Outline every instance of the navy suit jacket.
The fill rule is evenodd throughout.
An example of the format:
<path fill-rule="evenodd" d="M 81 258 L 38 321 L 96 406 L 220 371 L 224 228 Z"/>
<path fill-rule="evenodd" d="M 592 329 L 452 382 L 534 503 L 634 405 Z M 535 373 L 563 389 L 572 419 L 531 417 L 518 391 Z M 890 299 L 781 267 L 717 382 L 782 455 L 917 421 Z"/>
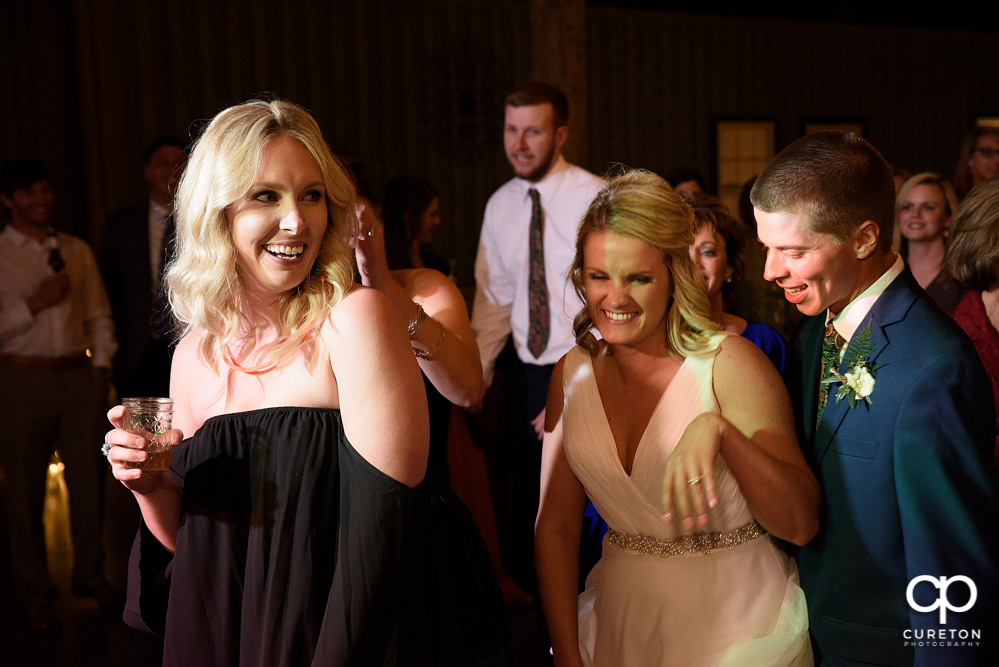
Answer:
<path fill-rule="evenodd" d="M 850 409 L 847 398 L 835 403 L 836 384 L 816 429 L 817 403 L 824 316 L 805 318 L 792 344 L 787 375 L 803 450 L 821 485 L 820 531 L 800 552 L 800 579 L 807 598 L 812 636 L 824 665 L 993 665 L 999 655 L 999 581 L 999 491 L 990 463 L 995 431 L 994 406 L 989 379 L 968 337 L 927 296 L 906 268 L 878 299 L 850 344 L 869 323 L 874 350 L 868 361 L 879 366 L 870 406 L 862 402 Z M 939 624 L 939 610 L 923 613 L 910 608 L 906 595 L 909 581 L 918 576 L 968 576 L 977 584 L 977 603 L 965 613 L 948 612 L 946 625 Z M 944 642 L 960 642 L 961 630 L 980 630 L 980 647 L 917 645 L 945 634 Z M 926 608 L 939 598 L 939 590 L 924 581 L 914 588 L 916 604 Z M 947 592 L 952 605 L 959 608 L 968 598 L 968 588 L 957 582 Z M 846 372 L 847 353 L 839 372 Z"/>

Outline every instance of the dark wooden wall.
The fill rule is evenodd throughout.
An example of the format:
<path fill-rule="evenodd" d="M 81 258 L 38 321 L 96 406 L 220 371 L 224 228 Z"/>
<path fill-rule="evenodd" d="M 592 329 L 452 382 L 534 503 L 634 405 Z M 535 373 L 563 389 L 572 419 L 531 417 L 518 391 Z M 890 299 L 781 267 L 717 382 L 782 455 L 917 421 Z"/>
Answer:
<path fill-rule="evenodd" d="M 332 144 L 364 158 L 377 191 L 394 175 L 408 172 L 431 181 L 440 191 L 445 225 L 438 233 L 438 250 L 458 258 L 460 284 L 469 287 L 482 209 L 490 193 L 510 176 L 501 148 L 502 99 L 532 72 L 529 3 L 518 0 L 284 0 L 70 0 L 0 1 L 0 161 L 23 155 L 42 158 L 51 168 L 60 199 L 59 226 L 99 242 L 105 214 L 142 199 L 141 150 L 156 134 L 171 133 L 193 139 L 202 123 L 224 107 L 257 96 L 276 95 L 311 108 Z M 942 31 L 760 21 L 588 8 L 589 167 L 601 173 L 612 161 L 663 171 L 682 164 L 699 166 L 711 179 L 713 120 L 720 117 L 760 116 L 776 119 L 778 149 L 799 135 L 803 118 L 864 118 L 869 139 L 892 160 L 914 171 L 929 168 L 951 173 L 962 136 L 975 114 L 999 114 L 999 32 Z"/>
<path fill-rule="evenodd" d="M 589 12 L 590 156 L 596 169 L 612 161 L 661 171 L 680 165 L 694 165 L 712 181 L 714 119 L 740 117 L 775 119 L 777 151 L 801 135 L 803 122 L 810 119 L 864 120 L 866 137 L 891 161 L 914 172 L 933 169 L 948 177 L 953 173 L 959 147 L 975 116 L 999 114 L 999 33 L 876 27 L 713 18 L 591 8 Z"/>

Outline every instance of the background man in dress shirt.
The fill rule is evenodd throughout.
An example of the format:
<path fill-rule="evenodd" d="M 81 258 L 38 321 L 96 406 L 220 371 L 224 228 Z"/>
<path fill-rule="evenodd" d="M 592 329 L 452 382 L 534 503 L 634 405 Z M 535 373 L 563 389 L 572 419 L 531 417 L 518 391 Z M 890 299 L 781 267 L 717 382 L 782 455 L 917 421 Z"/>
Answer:
<path fill-rule="evenodd" d="M 102 517 L 107 464 L 99 449 L 108 427 L 105 416 L 111 362 L 116 346 L 107 295 L 89 246 L 78 238 L 55 231 L 50 225 L 53 197 L 44 165 L 31 160 L 19 160 L 0 167 L 0 203 L 11 214 L 9 223 L 0 235 L 0 425 L 0 456 L 6 475 L 6 499 L 14 580 L 26 608 L 29 627 L 42 630 L 59 628 L 60 623 L 52 604 L 57 592 L 47 569 L 42 515 L 47 468 L 54 447 L 65 464 L 65 476 L 70 495 L 70 515 L 74 560 L 72 579 L 73 593 L 80 597 L 93 597 L 103 606 L 119 605 L 122 596 L 108 586 L 103 576 Z"/>
<path fill-rule="evenodd" d="M 491 384 L 496 360 L 511 334 L 526 380 L 526 389 L 518 382 L 511 388 L 511 399 L 526 396 L 526 410 L 515 420 L 509 458 L 511 483 L 510 533 L 506 536 L 511 550 L 510 574 L 522 588 L 537 594 L 533 562 L 533 531 L 538 509 L 544 408 L 553 365 L 576 344 L 571 322 L 582 306 L 572 289 L 566 287 L 566 275 L 574 256 L 575 233 L 581 216 L 604 182 L 584 169 L 569 164 L 560 153 L 568 136 L 568 103 L 564 93 L 547 83 L 531 82 L 519 87 L 505 99 L 504 150 L 515 175 L 492 195 L 486 205 L 475 266 L 476 289 L 471 322 L 480 353 L 486 385 Z"/>
<path fill-rule="evenodd" d="M 111 304 L 120 347 L 114 361 L 114 382 L 119 396 L 167 396 L 169 389 L 170 353 L 168 332 L 158 330 L 156 317 L 163 305 L 157 298 L 164 257 L 164 243 L 172 234 L 171 218 L 176 187 L 186 165 L 185 145 L 179 139 L 165 136 L 155 139 L 147 148 L 145 154 L 144 176 L 148 186 L 148 200 L 110 215 L 107 219 L 99 261 Z"/>
<path fill-rule="evenodd" d="M 993 665 L 999 644 L 999 548 L 997 483 L 990 466 L 995 424 L 990 382 L 968 337 L 925 295 L 900 257 L 891 251 L 894 190 L 891 168 L 871 145 L 852 134 L 825 132 L 806 136 L 790 145 L 763 170 L 751 192 L 760 240 L 768 251 L 764 277 L 777 283 L 805 316 L 789 351 L 787 379 L 796 414 L 799 440 L 823 490 L 819 534 L 800 550 L 800 581 L 807 598 L 816 665 Z M 963 612 L 950 611 L 942 624 L 939 609 L 924 612 L 940 600 L 960 609 L 970 600 L 970 588 L 959 581 L 941 591 L 939 577 L 969 577 L 977 588 L 977 602 Z M 978 647 L 940 645 L 935 641 L 944 630 L 948 642 L 973 629 L 982 631 Z M 937 584 L 925 580 L 911 584 L 918 577 L 936 577 Z M 846 379 L 846 397 L 837 400 Z"/>

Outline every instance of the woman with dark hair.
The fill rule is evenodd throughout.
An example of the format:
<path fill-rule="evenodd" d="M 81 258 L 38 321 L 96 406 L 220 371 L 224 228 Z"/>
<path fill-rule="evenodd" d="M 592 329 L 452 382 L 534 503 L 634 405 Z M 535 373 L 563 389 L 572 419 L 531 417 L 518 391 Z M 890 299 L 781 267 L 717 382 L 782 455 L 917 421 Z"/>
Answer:
<path fill-rule="evenodd" d="M 764 352 L 779 371 L 783 372 L 786 353 L 785 341 L 778 332 L 766 324 L 748 321 L 723 309 L 732 291 L 743 277 L 745 268 L 744 254 L 745 238 L 744 226 L 712 195 L 697 194 L 691 200 L 697 227 L 694 243 L 690 248 L 690 256 L 705 281 L 711 312 L 710 317 L 720 330 L 738 334 L 751 341 Z"/>
<path fill-rule="evenodd" d="M 977 127 L 967 134 L 961 148 L 953 180 L 953 185 L 958 199 L 963 199 L 969 191 L 980 183 L 999 174 L 999 128 L 991 127 Z"/>
<path fill-rule="evenodd" d="M 953 216 L 951 242 L 947 250 L 947 264 L 951 274 L 968 291 L 964 299 L 949 312 L 971 339 L 981 358 L 992 384 L 997 410 L 997 436 L 993 459 L 993 468 L 999 473 L 999 178 L 992 178 L 975 187 L 962 202 Z"/>
<path fill-rule="evenodd" d="M 466 408 L 479 402 L 485 390 L 478 350 L 470 325 L 463 296 L 453 282 L 440 272 L 429 267 L 413 267 L 410 261 L 420 259 L 418 242 L 427 237 L 420 231 L 427 222 L 419 223 L 418 211 L 427 212 L 427 198 L 433 211 L 437 211 L 437 198 L 429 184 L 405 176 L 393 180 L 386 192 L 386 213 L 395 223 L 382 222 L 369 202 L 360 197 L 358 210 L 362 233 L 356 247 L 357 266 L 364 285 L 378 290 L 391 300 L 412 336 L 424 336 L 431 346 L 416 355 L 422 371 L 430 418 L 430 451 L 424 488 L 430 495 L 426 556 L 428 611 L 432 621 L 428 630 L 436 666 L 453 667 L 480 665 L 502 666 L 512 662 L 512 650 L 501 590 L 486 546 L 471 514 L 452 488 L 448 459 L 449 428 L 453 404 Z M 409 247 L 415 256 L 388 256 L 387 247 Z"/>
<path fill-rule="evenodd" d="M 386 227 L 385 248 L 390 268 L 394 270 L 408 268 L 428 268 L 436 270 L 453 279 L 453 263 L 435 253 L 430 246 L 435 228 L 441 224 L 439 196 L 435 189 L 427 182 L 417 178 L 403 175 L 393 178 L 386 187 L 382 207 L 382 216 Z"/>

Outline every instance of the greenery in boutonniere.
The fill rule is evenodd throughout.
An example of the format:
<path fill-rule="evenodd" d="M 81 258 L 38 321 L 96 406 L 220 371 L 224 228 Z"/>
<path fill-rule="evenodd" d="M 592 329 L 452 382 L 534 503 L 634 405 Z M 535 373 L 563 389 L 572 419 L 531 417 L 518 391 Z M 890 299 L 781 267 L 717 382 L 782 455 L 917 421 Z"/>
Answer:
<path fill-rule="evenodd" d="M 859 403 L 864 401 L 868 404 L 872 404 L 872 395 L 875 384 L 875 372 L 885 364 L 870 365 L 866 358 L 875 350 L 871 339 L 871 322 L 869 321 L 866 327 L 856 333 L 850 343 L 844 356 L 848 369 L 845 374 L 841 374 L 835 368 L 831 369 L 832 376 L 822 380 L 822 384 L 842 383 L 836 395 L 837 404 L 842 398 L 847 398 L 852 409 Z"/>

